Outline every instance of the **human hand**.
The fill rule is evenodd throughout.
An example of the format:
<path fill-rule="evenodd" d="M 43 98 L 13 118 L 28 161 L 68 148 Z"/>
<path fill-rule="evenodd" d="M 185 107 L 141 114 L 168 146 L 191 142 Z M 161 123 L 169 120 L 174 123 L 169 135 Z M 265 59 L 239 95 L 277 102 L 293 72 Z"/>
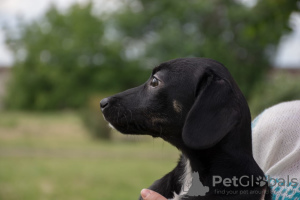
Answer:
<path fill-rule="evenodd" d="M 142 195 L 143 200 L 167 200 L 166 198 L 155 192 L 151 190 L 147 189 L 143 189 L 141 192 L 141 197 Z"/>

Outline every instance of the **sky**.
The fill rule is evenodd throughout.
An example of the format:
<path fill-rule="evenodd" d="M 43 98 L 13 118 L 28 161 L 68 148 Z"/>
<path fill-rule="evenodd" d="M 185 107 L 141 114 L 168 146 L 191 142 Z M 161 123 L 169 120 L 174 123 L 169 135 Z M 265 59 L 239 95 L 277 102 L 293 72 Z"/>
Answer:
<path fill-rule="evenodd" d="M 5 24 L 13 27 L 16 22 L 17 17 L 22 17 L 25 21 L 29 21 L 38 17 L 42 15 L 52 3 L 55 3 L 58 7 L 62 9 L 66 9 L 70 4 L 74 2 L 78 2 L 78 0 L 65 0 L 61 1 L 57 0 L 25 0 L 27 1 L 21 0 L 0 0 L 0 25 Z M 0 30 L 0 65 L 12 65 L 13 61 L 12 54 L 6 46 L 4 40 L 5 42 L 5 36 L 3 30 Z"/>
<path fill-rule="evenodd" d="M 22 17 L 23 20 L 28 21 L 35 19 L 43 15 L 50 5 L 54 3 L 58 8 L 63 10 L 69 7 L 74 2 L 82 3 L 87 1 L 85 0 L 21 0 L 0 0 L 0 66 L 11 66 L 13 63 L 13 58 L 12 54 L 6 46 L 4 40 L 5 42 L 5 36 L 3 31 L 1 27 L 3 24 L 7 24 L 11 26 L 15 26 L 17 17 Z M 292 13 L 290 21 L 290 25 L 294 31 L 288 35 L 282 37 L 274 60 L 273 59 L 274 66 L 281 67 L 300 67 L 300 14 Z M 103 0 L 94 0 L 97 9 L 101 11 L 118 9 L 119 5 L 120 6 L 117 0 L 111 0 L 107 1 Z M 241 0 L 244 2 L 252 2 L 255 0 Z"/>

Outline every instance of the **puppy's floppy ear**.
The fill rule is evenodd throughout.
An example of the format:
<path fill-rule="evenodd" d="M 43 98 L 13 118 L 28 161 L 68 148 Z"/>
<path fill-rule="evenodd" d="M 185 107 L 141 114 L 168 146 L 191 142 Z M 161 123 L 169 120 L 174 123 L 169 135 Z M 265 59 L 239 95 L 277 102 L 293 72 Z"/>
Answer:
<path fill-rule="evenodd" d="M 231 131 L 238 122 L 240 112 L 237 103 L 237 98 L 234 93 L 233 89 L 228 81 L 220 78 L 211 71 L 205 71 L 196 89 L 196 99 L 192 107 L 187 116 L 183 129 L 183 133 L 182 137 L 185 144 L 189 147 L 195 149 L 203 149 L 211 147 L 218 143 L 227 133 Z"/>

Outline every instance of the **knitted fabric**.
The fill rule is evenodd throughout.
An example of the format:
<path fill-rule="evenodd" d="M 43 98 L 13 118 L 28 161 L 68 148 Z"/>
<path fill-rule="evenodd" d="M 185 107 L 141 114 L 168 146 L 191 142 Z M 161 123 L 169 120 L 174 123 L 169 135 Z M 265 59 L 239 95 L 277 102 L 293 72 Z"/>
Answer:
<path fill-rule="evenodd" d="M 273 180 L 269 182 L 273 195 L 273 199 L 280 200 L 295 200 L 300 199 L 300 123 L 300 101 L 292 101 L 279 104 L 267 109 L 258 116 L 252 123 L 252 131 L 253 155 L 256 161 L 265 173 L 267 178 L 268 179 Z"/>

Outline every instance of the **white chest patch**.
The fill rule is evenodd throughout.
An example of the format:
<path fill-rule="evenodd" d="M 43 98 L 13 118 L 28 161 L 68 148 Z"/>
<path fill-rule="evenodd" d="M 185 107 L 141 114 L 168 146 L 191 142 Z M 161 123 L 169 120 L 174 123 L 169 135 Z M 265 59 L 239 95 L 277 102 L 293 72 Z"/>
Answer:
<path fill-rule="evenodd" d="M 189 189 L 190 189 L 193 177 L 192 176 L 192 170 L 190 165 L 190 161 L 187 159 L 185 166 L 185 170 L 183 175 L 182 176 L 180 181 L 182 184 L 181 190 L 178 195 L 174 191 L 174 196 L 172 200 L 181 200 L 181 196 L 182 196 L 188 193 Z"/>

